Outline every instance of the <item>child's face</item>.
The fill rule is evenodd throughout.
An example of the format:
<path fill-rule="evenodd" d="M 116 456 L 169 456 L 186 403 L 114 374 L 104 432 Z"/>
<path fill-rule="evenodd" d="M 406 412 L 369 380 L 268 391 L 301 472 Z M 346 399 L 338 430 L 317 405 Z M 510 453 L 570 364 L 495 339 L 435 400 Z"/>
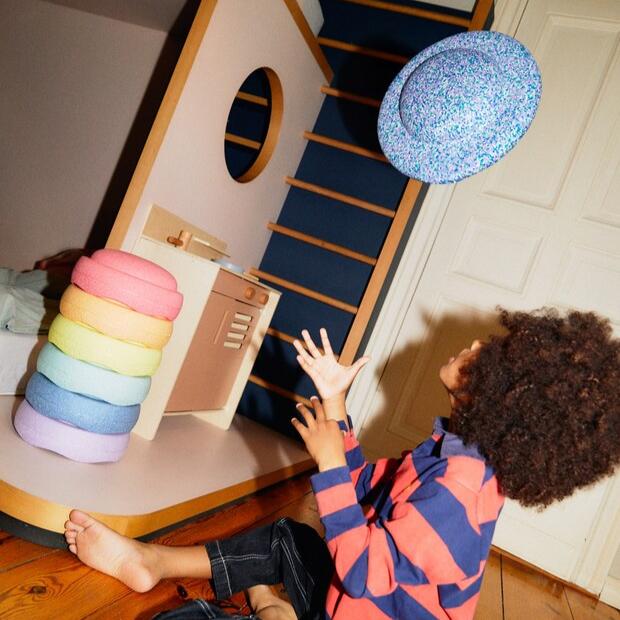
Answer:
<path fill-rule="evenodd" d="M 439 375 L 440 379 L 448 392 L 452 405 L 454 406 L 458 398 L 463 397 L 462 391 L 463 385 L 463 378 L 460 371 L 471 361 L 476 357 L 483 344 L 481 340 L 474 340 L 469 348 L 464 349 L 456 356 L 449 359 L 447 363 L 440 368 Z"/>

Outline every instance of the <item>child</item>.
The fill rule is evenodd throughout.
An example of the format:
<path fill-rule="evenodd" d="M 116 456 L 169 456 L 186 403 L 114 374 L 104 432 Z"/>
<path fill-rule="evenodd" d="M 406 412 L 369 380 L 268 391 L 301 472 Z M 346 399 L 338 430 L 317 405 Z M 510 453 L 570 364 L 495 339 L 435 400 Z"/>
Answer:
<path fill-rule="evenodd" d="M 345 410 L 345 393 L 367 358 L 345 368 L 336 361 L 325 330 L 321 330 L 322 353 L 304 330 L 306 349 L 297 340 L 298 362 L 313 380 L 321 399 L 312 398 L 315 416 L 303 405 L 297 405 L 305 424 L 296 419 L 292 421 L 319 469 L 311 481 L 326 534 L 326 544 L 311 528 L 288 519 L 205 546 L 174 548 L 142 543 L 122 537 L 80 511 L 72 511 L 64 532 L 71 551 L 88 565 L 118 578 L 136 591 L 147 591 L 166 576 L 212 578 L 216 595 L 222 599 L 247 588 L 253 612 L 263 620 L 304 618 L 363 619 L 471 619 L 474 612 L 495 525 L 505 495 L 526 505 L 543 507 L 613 472 L 620 459 L 620 341 L 612 339 L 608 322 L 590 313 L 570 312 L 564 319 L 552 311 L 510 313 L 502 310 L 499 318 L 507 333 L 461 351 L 440 369 L 439 376 L 448 391 L 452 407 L 452 419 L 437 419 L 432 437 L 398 459 L 380 459 L 375 465 L 365 462 Z M 161 614 L 158 618 L 220 618 L 228 616 L 213 604 L 199 599 L 179 609 Z M 273 595 L 267 584 L 284 583 L 292 606 Z"/>

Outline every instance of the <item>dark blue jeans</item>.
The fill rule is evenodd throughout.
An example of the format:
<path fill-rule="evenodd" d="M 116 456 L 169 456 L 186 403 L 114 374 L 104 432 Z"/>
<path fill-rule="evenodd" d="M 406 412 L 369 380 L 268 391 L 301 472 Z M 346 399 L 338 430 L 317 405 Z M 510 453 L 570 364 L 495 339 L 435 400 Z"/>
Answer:
<path fill-rule="evenodd" d="M 205 545 L 211 562 L 213 587 L 217 599 L 225 599 L 252 586 L 260 584 L 270 585 L 282 583 L 300 620 L 318 620 L 324 617 L 325 600 L 333 572 L 333 562 L 325 543 L 312 527 L 284 518 L 269 525 L 236 535 L 228 539 L 212 541 Z M 207 618 L 231 618 L 217 607 L 203 600 L 195 600 L 177 609 L 157 615 L 157 620 L 195 620 Z M 238 619 L 243 616 L 231 616 Z"/>

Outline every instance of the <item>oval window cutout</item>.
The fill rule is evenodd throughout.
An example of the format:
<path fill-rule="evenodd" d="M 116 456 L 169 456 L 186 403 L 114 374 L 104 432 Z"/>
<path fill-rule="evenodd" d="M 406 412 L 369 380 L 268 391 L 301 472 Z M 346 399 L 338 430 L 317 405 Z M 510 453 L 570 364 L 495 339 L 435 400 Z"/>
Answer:
<path fill-rule="evenodd" d="M 266 166 L 275 148 L 279 133 L 282 115 L 282 87 L 274 70 L 264 67 L 252 72 L 243 82 L 232 103 L 227 120 L 224 151 L 227 168 L 232 178 L 241 183 L 249 182 L 258 176 Z"/>

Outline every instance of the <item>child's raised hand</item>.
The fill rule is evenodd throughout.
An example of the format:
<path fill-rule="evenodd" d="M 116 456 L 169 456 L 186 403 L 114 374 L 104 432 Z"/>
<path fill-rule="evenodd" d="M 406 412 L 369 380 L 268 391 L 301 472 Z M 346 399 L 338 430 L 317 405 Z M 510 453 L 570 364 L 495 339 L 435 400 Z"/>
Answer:
<path fill-rule="evenodd" d="M 346 366 L 339 364 L 334 355 L 325 329 L 321 328 L 320 333 L 322 345 L 324 352 L 319 351 L 306 329 L 301 332 L 308 349 L 307 351 L 299 340 L 294 341 L 294 345 L 298 353 L 297 360 L 302 368 L 310 377 L 314 383 L 321 398 L 325 400 L 344 395 L 352 383 L 357 374 L 370 358 L 366 357 L 359 358 L 352 366 Z"/>
<path fill-rule="evenodd" d="M 346 465 L 343 433 L 336 421 L 327 419 L 321 403 L 318 398 L 312 397 L 311 401 L 314 408 L 315 415 L 305 406 L 299 402 L 297 408 L 304 420 L 306 425 L 294 417 L 291 422 L 303 440 L 310 455 L 316 463 L 320 471 L 324 471 Z"/>

